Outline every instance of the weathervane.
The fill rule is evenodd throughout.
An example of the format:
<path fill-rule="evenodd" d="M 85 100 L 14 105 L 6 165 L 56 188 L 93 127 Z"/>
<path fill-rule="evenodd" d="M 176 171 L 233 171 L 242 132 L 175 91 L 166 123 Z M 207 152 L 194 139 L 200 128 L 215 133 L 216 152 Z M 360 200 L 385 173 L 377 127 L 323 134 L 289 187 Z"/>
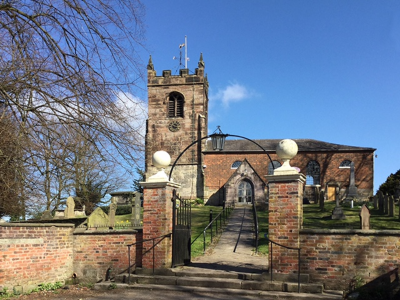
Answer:
<path fill-rule="evenodd" d="M 187 68 L 187 63 L 189 60 L 189 58 L 187 56 L 187 36 L 185 36 L 185 42 L 184 44 L 180 44 L 179 47 L 180 51 L 179 64 L 181 66 L 183 66 L 182 61 L 182 48 L 185 48 L 185 55 L 184 59 L 185 63 L 184 66 L 186 70 Z M 177 59 L 175 56 L 173 58 L 174 60 Z"/>

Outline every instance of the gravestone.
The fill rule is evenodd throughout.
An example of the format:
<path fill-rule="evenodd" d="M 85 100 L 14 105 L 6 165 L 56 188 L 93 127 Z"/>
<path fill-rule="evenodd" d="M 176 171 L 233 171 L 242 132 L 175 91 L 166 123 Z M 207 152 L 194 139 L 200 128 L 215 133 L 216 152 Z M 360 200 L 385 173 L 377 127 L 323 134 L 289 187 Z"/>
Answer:
<path fill-rule="evenodd" d="M 51 211 L 49 210 L 45 210 L 47 211 L 44 211 L 41 217 L 41 220 L 49 220 L 53 219 L 52 214 L 51 216 Z"/>
<path fill-rule="evenodd" d="M 114 229 L 115 225 L 115 216 L 117 208 L 117 200 L 114 196 L 113 198 L 112 196 L 111 201 L 109 208 L 109 216 L 108 214 L 109 222 L 109 227 L 110 229 Z"/>
<path fill-rule="evenodd" d="M 99 207 L 97 208 L 96 208 L 88 218 L 87 221 L 88 229 L 93 228 L 105 227 L 108 228 L 109 226 L 109 216 Z"/>
<path fill-rule="evenodd" d="M 354 162 L 351 162 L 350 167 L 350 179 L 348 191 L 348 196 L 347 194 L 346 200 L 352 200 L 353 198 L 357 198 L 358 194 L 357 188 L 355 185 L 355 169 Z"/>
<path fill-rule="evenodd" d="M 379 190 L 377 194 L 378 196 L 378 203 L 379 207 L 379 211 L 382 215 L 384 212 L 384 197 L 382 192 L 380 191 Z"/>
<path fill-rule="evenodd" d="M 66 201 L 67 208 L 66 209 L 64 213 L 64 218 L 74 218 L 75 216 L 75 202 L 73 198 L 74 197 L 69 196 Z"/>
<path fill-rule="evenodd" d="M 394 200 L 394 196 L 393 195 L 389 195 L 391 196 L 388 196 L 388 213 L 389 217 L 394 217 L 395 204 Z"/>
<path fill-rule="evenodd" d="M 389 202 L 388 195 L 386 194 L 383 196 L 384 200 L 384 215 L 387 215 L 389 211 Z"/>
<path fill-rule="evenodd" d="M 378 197 L 376 194 L 373 198 L 372 196 L 373 200 L 373 205 L 375 210 L 379 208 L 378 203 Z"/>
<path fill-rule="evenodd" d="M 370 228 L 370 212 L 366 204 L 362 204 L 364 205 L 362 206 L 359 214 L 360 218 L 360 226 L 362 230 L 369 230 Z"/>
<path fill-rule="evenodd" d="M 324 211 L 324 191 L 320 191 L 319 196 L 319 203 L 320 211 Z"/>
<path fill-rule="evenodd" d="M 135 192 L 134 195 L 134 202 L 132 206 L 132 225 L 135 227 L 141 226 L 141 212 L 142 194 L 139 192 Z"/>
<path fill-rule="evenodd" d="M 319 202 L 320 198 L 320 187 L 318 186 L 316 186 L 314 190 L 314 204 L 317 204 Z"/>
<path fill-rule="evenodd" d="M 332 212 L 332 219 L 339 220 L 346 219 L 346 216 L 345 216 L 342 208 L 339 203 L 339 187 L 336 187 L 335 192 L 335 199 L 336 205 Z"/>

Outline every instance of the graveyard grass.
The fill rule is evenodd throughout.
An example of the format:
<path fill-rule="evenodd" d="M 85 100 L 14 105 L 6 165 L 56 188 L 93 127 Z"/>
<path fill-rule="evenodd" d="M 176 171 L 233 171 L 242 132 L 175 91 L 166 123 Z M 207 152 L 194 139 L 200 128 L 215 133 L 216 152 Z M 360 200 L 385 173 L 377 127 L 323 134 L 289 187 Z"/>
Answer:
<path fill-rule="evenodd" d="M 321 211 L 319 204 L 303 204 L 303 228 L 316 229 L 360 229 L 360 219 L 359 215 L 361 208 L 361 203 L 357 203 L 352 209 L 348 203 L 341 204 L 341 206 L 346 217 L 344 220 L 332 220 L 331 218 L 332 212 L 335 207 L 335 201 L 326 201 L 324 205 L 324 211 Z M 369 203 L 368 207 L 370 210 L 370 230 L 400 230 L 399 207 L 396 205 L 393 218 L 382 214 Z"/>
<path fill-rule="evenodd" d="M 210 215 L 210 210 L 214 211 L 213 212 L 213 217 L 217 216 L 222 210 L 222 206 L 213 206 L 193 205 L 191 210 L 192 212 L 191 219 L 191 235 L 192 239 L 191 254 L 192 258 L 203 255 L 204 253 L 203 248 L 204 243 L 203 232 L 205 228 L 209 223 Z M 211 237 L 210 230 L 206 230 L 206 250 L 211 244 Z M 217 242 L 218 236 L 215 235 L 215 227 L 213 230 L 214 237 L 213 238 L 213 243 Z"/>

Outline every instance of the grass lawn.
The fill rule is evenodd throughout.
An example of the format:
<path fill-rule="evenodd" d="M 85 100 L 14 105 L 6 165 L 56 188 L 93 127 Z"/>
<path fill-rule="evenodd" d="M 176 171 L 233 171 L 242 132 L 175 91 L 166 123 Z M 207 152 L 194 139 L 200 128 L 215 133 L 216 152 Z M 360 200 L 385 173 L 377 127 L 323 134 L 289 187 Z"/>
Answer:
<path fill-rule="evenodd" d="M 330 201 L 324 203 L 324 211 L 321 212 L 318 204 L 307 204 L 303 205 L 303 228 L 316 229 L 336 229 L 340 228 L 355 229 L 360 229 L 360 220 L 359 215 L 361 207 L 360 205 L 355 205 L 352 209 L 347 203 L 342 205 L 343 211 L 347 219 L 342 220 L 332 220 L 331 218 L 332 212 L 335 206 L 335 201 Z M 390 217 L 380 214 L 379 210 L 375 210 L 371 204 L 369 204 L 370 214 L 371 214 L 370 221 L 370 229 L 381 230 L 400 230 L 399 209 L 398 205 L 395 208 L 394 217 Z"/>
<path fill-rule="evenodd" d="M 191 254 L 192 257 L 203 255 L 204 240 L 203 235 L 204 228 L 209 224 L 210 216 L 210 209 L 213 213 L 213 219 L 222 211 L 222 206 L 192 206 L 192 214 L 191 235 L 192 239 Z M 211 241 L 211 231 L 207 229 L 206 236 L 206 247 L 210 245 Z M 213 243 L 217 240 L 215 233 L 215 224 L 213 227 Z M 218 220 L 218 227 L 220 227 L 220 223 Z"/>

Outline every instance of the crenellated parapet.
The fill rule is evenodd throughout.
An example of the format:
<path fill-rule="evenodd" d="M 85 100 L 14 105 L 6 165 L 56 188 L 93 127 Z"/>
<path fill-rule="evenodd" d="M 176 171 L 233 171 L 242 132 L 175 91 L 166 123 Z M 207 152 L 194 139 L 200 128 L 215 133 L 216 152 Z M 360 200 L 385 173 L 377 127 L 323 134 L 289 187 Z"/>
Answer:
<path fill-rule="evenodd" d="M 152 57 L 150 55 L 148 66 L 147 64 L 148 76 L 148 86 L 158 86 L 174 84 L 185 85 L 191 85 L 195 83 L 199 83 L 204 84 L 208 87 L 208 82 L 207 77 L 204 72 L 205 64 L 201 53 L 198 64 L 198 68 L 196 68 L 194 74 L 190 74 L 189 69 L 179 69 L 179 75 L 172 75 L 170 70 L 165 70 L 162 72 L 162 76 L 157 76 L 157 73 L 155 69 L 152 61 Z"/>

